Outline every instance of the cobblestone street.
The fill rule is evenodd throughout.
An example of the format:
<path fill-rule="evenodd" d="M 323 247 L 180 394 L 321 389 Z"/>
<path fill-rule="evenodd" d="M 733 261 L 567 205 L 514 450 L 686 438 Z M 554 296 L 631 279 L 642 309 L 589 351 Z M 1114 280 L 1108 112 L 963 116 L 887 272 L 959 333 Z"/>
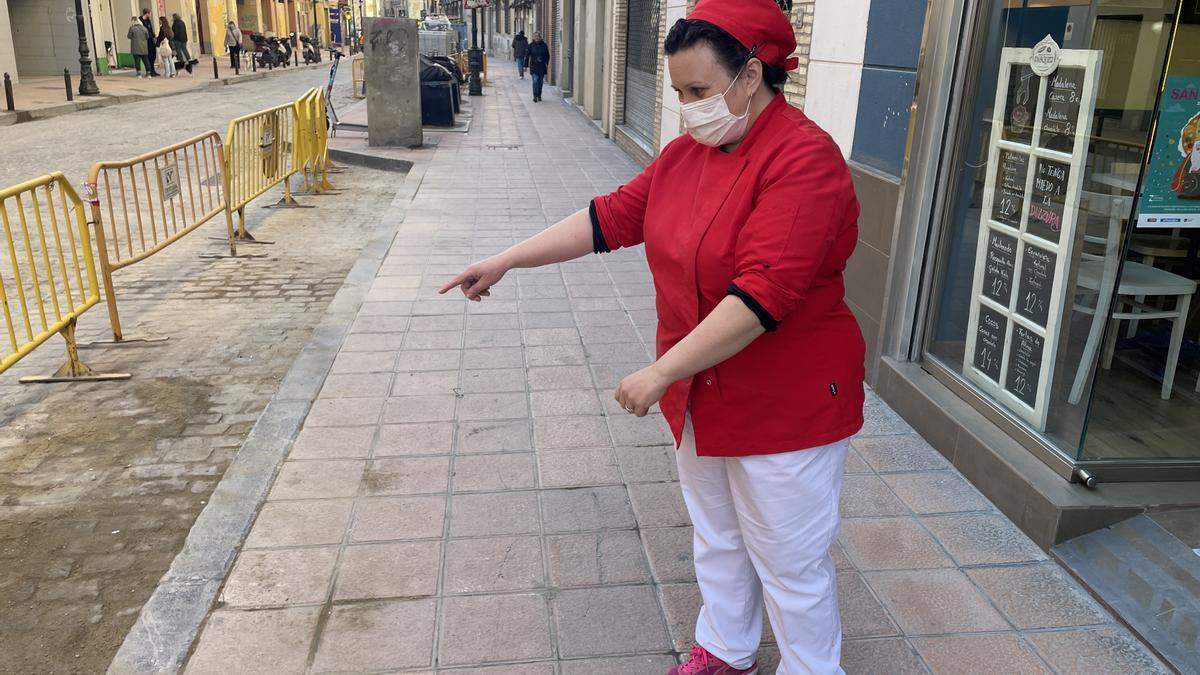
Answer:
<path fill-rule="evenodd" d="M 273 246 L 239 245 L 239 252 L 266 257 L 203 260 L 199 254 L 221 254 L 225 243 L 207 238 L 224 233 L 220 218 L 159 254 L 116 274 L 119 301 L 127 336 L 169 336 L 167 343 L 84 348 L 82 358 L 97 370 L 130 372 L 130 381 L 36 387 L 17 384 L 18 376 L 53 372 L 63 360 L 62 340 L 55 338 L 0 379 L 0 567 L 0 673 L 102 673 L 238 448 L 304 345 L 390 201 L 403 175 L 356 169 L 332 177 L 342 194 L 299 199 L 318 208 L 289 210 L 261 209 L 278 198 L 278 188 L 247 208 L 250 229 Z M 0 168 L 5 184 L 60 167 L 78 182 L 90 161 L 145 151 L 207 128 L 221 129 L 232 115 L 288 100 L 328 77 L 324 71 L 282 75 L 250 87 L 224 89 L 240 98 L 236 103 L 210 92 L 113 107 L 0 129 L 0 141 L 11 158 Z M 79 334 L 83 342 L 110 338 L 103 302 L 82 317 Z M 77 146 L 51 141 L 68 130 L 92 130 L 85 153 Z M 162 114 L 170 109 L 188 117 L 186 124 L 171 125 Z"/>
<path fill-rule="evenodd" d="M 436 295 L 436 289 L 465 265 L 541 229 L 633 176 L 637 167 L 583 117 L 562 102 L 531 103 L 522 83 L 503 75 L 477 105 L 470 135 L 438 134 L 436 149 L 412 153 L 424 177 L 390 250 L 195 644 L 187 673 L 450 672 L 544 675 L 665 673 L 690 646 L 699 598 L 692 571 L 690 525 L 678 487 L 669 435 L 660 414 L 637 420 L 621 411 L 610 395 L 620 378 L 649 362 L 655 326 L 654 289 L 640 249 L 511 275 L 481 305 Z M 871 395 L 866 429 L 854 439 L 843 492 L 843 531 L 836 549 L 845 637 L 843 665 L 849 673 L 1166 673 L 1164 667 L 901 419 Z M 759 657 L 764 672 L 774 672 L 770 635 Z"/>

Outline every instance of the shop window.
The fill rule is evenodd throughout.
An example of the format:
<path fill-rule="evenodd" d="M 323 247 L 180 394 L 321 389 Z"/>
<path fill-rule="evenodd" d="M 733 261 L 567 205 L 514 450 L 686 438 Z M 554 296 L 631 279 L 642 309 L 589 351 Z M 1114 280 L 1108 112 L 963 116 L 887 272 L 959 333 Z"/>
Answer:
<path fill-rule="evenodd" d="M 1036 3 L 1013 0 L 984 3 L 961 83 L 964 93 L 958 136 L 944 156 L 951 163 L 924 345 L 928 366 L 956 376 L 1072 461 L 1194 460 L 1200 456 L 1200 325 L 1195 297 L 1200 217 L 1200 23 L 1192 7 L 1178 13 L 1175 0 L 1116 3 Z"/>

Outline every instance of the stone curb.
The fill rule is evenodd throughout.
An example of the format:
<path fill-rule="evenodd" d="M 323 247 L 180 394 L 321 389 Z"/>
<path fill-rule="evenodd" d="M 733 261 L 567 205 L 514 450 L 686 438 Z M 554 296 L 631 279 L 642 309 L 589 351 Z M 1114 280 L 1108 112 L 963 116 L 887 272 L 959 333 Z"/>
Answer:
<path fill-rule="evenodd" d="M 408 204 L 420 184 L 424 171 L 422 167 L 409 173 L 385 218 L 379 223 L 311 336 L 231 463 L 191 529 L 184 544 L 129 631 L 107 671 L 109 675 L 172 673 L 180 671 L 279 469 L 303 423 L 396 235 Z"/>
<path fill-rule="evenodd" d="M 409 172 L 412 168 L 413 162 L 401 159 L 330 147 L 328 151 L 330 159 L 348 164 L 384 171 Z"/>
<path fill-rule="evenodd" d="M 52 118 L 80 111 L 89 110 L 195 92 L 260 80 L 275 72 L 270 70 L 249 73 L 234 77 L 225 77 L 208 81 L 188 89 L 148 94 L 106 95 L 47 107 L 9 112 L 0 112 L 0 127 Z M 275 69 L 281 72 L 295 72 L 302 69 L 309 69 L 331 66 L 328 60 L 313 64 L 303 64 L 285 69 Z"/>

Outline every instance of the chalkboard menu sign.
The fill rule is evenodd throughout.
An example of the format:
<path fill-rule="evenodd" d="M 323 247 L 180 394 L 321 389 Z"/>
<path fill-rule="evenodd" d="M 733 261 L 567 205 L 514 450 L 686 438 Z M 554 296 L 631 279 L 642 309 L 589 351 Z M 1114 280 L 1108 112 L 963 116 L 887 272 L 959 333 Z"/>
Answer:
<path fill-rule="evenodd" d="M 979 320 L 976 327 L 976 335 L 974 355 L 974 366 L 998 385 L 1001 377 L 1001 367 L 1003 356 L 1003 346 L 1006 340 L 1008 319 L 1002 314 L 985 307 L 980 310 Z"/>
<path fill-rule="evenodd" d="M 1040 95 L 1042 79 L 1035 75 L 1028 64 L 1013 64 L 1010 68 L 1010 74 L 1004 102 L 1003 135 L 1004 140 L 1027 145 L 1032 144 L 1034 128 L 1034 114 Z"/>
<path fill-rule="evenodd" d="M 1082 93 L 1086 72 L 1084 68 L 1060 67 L 1047 79 L 1048 89 L 1042 109 L 1041 116 L 1042 120 L 1039 147 L 1070 154 L 1074 148 L 1080 108 L 1083 101 Z"/>
<path fill-rule="evenodd" d="M 1057 258 L 1056 254 L 1033 245 L 1025 245 L 1023 251 L 1018 295 L 1016 307 L 1017 312 L 1043 328 L 1047 326 L 1049 308 L 1052 302 Z"/>
<path fill-rule="evenodd" d="M 1033 234 L 1049 241 L 1058 242 L 1066 212 L 1066 196 L 1072 172 L 1071 166 L 1054 160 L 1038 159 L 1031 200 L 1029 207 L 1029 216 L 1028 231 Z"/>
<path fill-rule="evenodd" d="M 1022 214 L 1025 209 L 1026 186 L 1029 163 L 1029 155 L 1009 150 L 1001 150 L 996 168 L 997 174 L 995 178 L 996 192 L 993 198 L 992 216 L 994 220 L 1014 228 L 1019 228 Z"/>
<path fill-rule="evenodd" d="M 1036 49 L 1004 48 L 1002 54 L 992 119 L 976 255 L 976 261 L 963 365 L 965 376 L 1039 431 L 1045 431 L 1064 314 L 1069 310 L 1068 282 L 1073 264 L 1081 182 L 1090 139 L 1101 53 L 1093 50 L 1058 50 L 1049 36 Z"/>
<path fill-rule="evenodd" d="M 1045 355 L 1045 341 L 1043 337 L 1019 324 L 1015 324 L 1009 344 L 1008 365 L 1005 389 L 1030 407 L 1035 407 Z"/>
<path fill-rule="evenodd" d="M 994 230 L 989 230 L 989 238 L 985 266 L 983 292 L 989 298 L 1003 306 L 1008 306 L 1012 291 L 1016 262 L 1017 238 Z"/>

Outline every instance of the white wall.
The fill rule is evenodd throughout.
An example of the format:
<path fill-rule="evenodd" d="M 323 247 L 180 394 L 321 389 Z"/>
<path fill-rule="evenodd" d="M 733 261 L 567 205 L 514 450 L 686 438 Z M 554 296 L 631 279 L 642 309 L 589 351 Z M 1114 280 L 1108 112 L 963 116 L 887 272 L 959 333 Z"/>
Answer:
<path fill-rule="evenodd" d="M 78 34 L 73 2 L 69 3 L 58 0 L 9 0 L 7 4 L 12 32 L 12 42 L 15 52 L 16 69 L 24 76 L 61 75 L 65 67 L 77 78 L 79 70 Z M 90 22 L 86 2 L 83 3 L 85 28 Z M 87 37 L 90 49 L 91 35 L 89 31 Z"/>
<path fill-rule="evenodd" d="M 813 33 L 808 71 L 805 113 L 829 133 L 839 145 L 845 157 L 849 157 L 853 144 L 870 6 L 870 0 L 815 0 Z"/>
<path fill-rule="evenodd" d="M 680 106 L 676 92 L 671 87 L 670 75 L 667 66 L 667 57 L 664 56 L 663 72 L 662 103 L 660 123 L 660 150 L 681 133 L 681 119 Z M 666 28 L 668 32 L 677 21 L 686 17 L 687 11 L 687 0 L 668 0 L 665 7 L 666 19 Z M 665 41 L 666 35 L 659 36 Z"/>
<path fill-rule="evenodd" d="M 15 83 L 18 79 L 17 65 L 8 8 L 6 0 L 0 0 L 0 73 L 7 72 Z"/>

